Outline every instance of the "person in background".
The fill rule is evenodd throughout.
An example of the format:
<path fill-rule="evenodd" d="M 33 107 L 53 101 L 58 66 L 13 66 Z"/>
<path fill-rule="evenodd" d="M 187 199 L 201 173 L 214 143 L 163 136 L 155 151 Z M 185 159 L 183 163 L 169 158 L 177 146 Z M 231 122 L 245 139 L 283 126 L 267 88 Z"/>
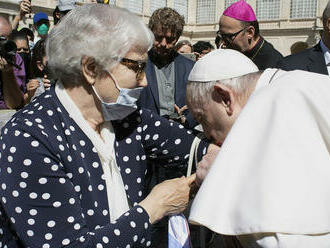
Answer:
<path fill-rule="evenodd" d="M 36 97 L 40 95 L 51 86 L 51 74 L 47 65 L 46 48 L 46 43 L 44 39 L 40 39 L 34 46 L 31 60 L 32 78 L 28 83 L 27 86 L 27 90 L 28 98 L 25 102 L 29 102 L 32 100 Z"/>
<path fill-rule="evenodd" d="M 57 25 L 58 21 L 59 22 L 61 14 L 57 5 L 52 14 L 54 22 L 54 25 Z"/>
<path fill-rule="evenodd" d="M 330 50 L 330 1 L 328 1 L 327 5 L 324 10 L 322 15 L 323 29 L 321 40 L 314 46 L 299 53 L 287 56 L 278 62 L 277 67 L 287 71 L 294 70 L 303 70 L 307 71 L 314 72 L 326 75 L 330 75 L 330 54 L 329 56 Z"/>
<path fill-rule="evenodd" d="M 9 58 L 0 57 L 0 70 L 1 74 L 0 81 L 0 109 L 18 109 L 22 107 L 24 103 L 24 94 L 26 91 L 26 76 L 23 59 L 16 53 L 9 55 Z M 12 29 L 7 19 L 1 16 L 0 17 L 0 36 L 1 42 L 7 42 L 12 30 Z"/>
<path fill-rule="evenodd" d="M 25 27 L 21 29 L 20 28 L 19 32 L 23 33 L 27 36 L 29 44 L 29 48 L 31 52 L 32 51 L 34 44 L 34 34 L 32 30 L 28 28 Z"/>
<path fill-rule="evenodd" d="M 143 89 L 139 102 L 139 106 L 149 109 L 163 117 L 182 124 L 190 128 L 196 127 L 197 123 L 192 117 L 187 109 L 185 102 L 186 85 L 189 74 L 194 64 L 194 62 L 175 51 L 175 45 L 182 34 L 185 22 L 183 17 L 176 10 L 166 7 L 158 9 L 154 12 L 149 20 L 148 26 L 153 33 L 155 38 L 152 48 L 148 53 L 148 57 L 146 69 L 147 87 Z M 173 178 L 180 177 L 185 174 L 184 169 L 186 166 L 182 164 L 182 170 L 161 167 L 149 160 L 148 167 L 149 167 L 146 182 L 146 187 L 150 190 L 157 184 L 169 178 Z M 153 226 L 152 238 L 158 247 L 162 247 L 167 246 L 168 236 L 168 218 L 164 218 L 163 220 Z"/>
<path fill-rule="evenodd" d="M 197 41 L 193 46 L 193 50 L 196 55 L 196 60 L 200 59 L 202 57 L 213 50 L 214 48 L 214 47 L 210 42 L 204 41 Z"/>
<path fill-rule="evenodd" d="M 31 71 L 30 67 L 31 61 L 31 53 L 28 39 L 24 32 L 18 31 L 20 32 L 18 32 L 14 30 L 9 37 L 9 40 L 11 40 L 15 42 L 17 49 L 17 53 L 20 55 L 24 62 L 24 66 L 26 74 L 26 80 L 30 79 L 31 75 Z"/>
<path fill-rule="evenodd" d="M 193 51 L 191 43 L 187 40 L 182 40 L 178 42 L 177 42 L 175 46 L 175 50 L 179 53 L 192 53 Z"/>
<path fill-rule="evenodd" d="M 49 20 L 47 14 L 46 14 L 42 12 L 39 12 L 35 14 L 33 18 L 33 26 L 35 30 L 36 30 L 38 34 L 34 41 L 34 43 L 41 39 L 45 39 L 47 36 L 50 26 Z"/>
<path fill-rule="evenodd" d="M 219 30 L 217 33 L 223 41 L 223 47 L 233 49 L 241 52 L 251 59 L 258 67 L 261 71 L 267 68 L 274 68 L 283 57 L 280 52 L 275 49 L 272 44 L 268 42 L 260 35 L 259 24 L 255 14 L 251 6 L 244 0 L 240 0 L 230 5 L 223 13 L 219 22 Z"/>
<path fill-rule="evenodd" d="M 182 33 L 185 22 L 183 17 L 176 10 L 166 7 L 156 10 L 152 15 L 148 24 L 155 37 L 154 43 L 152 48 L 148 53 L 148 60 L 146 70 L 146 74 L 148 85 L 142 92 L 139 102 L 140 106 L 147 108 L 169 119 L 177 121 L 187 127 L 192 128 L 198 124 L 196 122 L 189 113 L 185 104 L 185 95 L 187 78 L 194 63 L 192 60 L 186 58 L 175 51 L 175 45 Z"/>
<path fill-rule="evenodd" d="M 59 0 L 57 5 L 53 13 L 54 23 L 55 26 L 61 19 L 62 18 L 73 9 L 77 6 L 76 4 L 76 0 Z"/>
<path fill-rule="evenodd" d="M 14 18 L 11 24 L 12 26 L 12 30 L 17 30 L 19 27 L 19 22 L 24 19 L 26 15 L 31 13 L 31 1 L 29 0 L 21 0 L 19 6 L 19 11 L 17 15 Z"/>
<path fill-rule="evenodd" d="M 296 54 L 301 52 L 307 49 L 308 49 L 308 44 L 307 42 L 299 41 L 294 43 L 293 43 L 290 48 L 291 54 Z"/>

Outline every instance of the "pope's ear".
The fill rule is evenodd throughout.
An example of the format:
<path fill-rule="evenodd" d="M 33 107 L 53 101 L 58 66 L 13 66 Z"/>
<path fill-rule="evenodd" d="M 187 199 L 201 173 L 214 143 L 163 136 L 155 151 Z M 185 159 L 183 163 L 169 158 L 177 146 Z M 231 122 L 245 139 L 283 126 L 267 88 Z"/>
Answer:
<path fill-rule="evenodd" d="M 236 104 L 235 100 L 236 101 L 234 92 L 232 88 L 222 84 L 218 83 L 214 85 L 214 90 L 212 96 L 214 101 L 220 104 L 225 108 L 228 115 L 232 115 L 234 107 L 234 104 Z"/>
<path fill-rule="evenodd" d="M 92 85 L 96 82 L 95 81 L 97 74 L 97 64 L 94 58 L 93 57 L 89 57 L 85 56 L 81 59 L 81 67 L 82 73 L 87 82 Z"/>

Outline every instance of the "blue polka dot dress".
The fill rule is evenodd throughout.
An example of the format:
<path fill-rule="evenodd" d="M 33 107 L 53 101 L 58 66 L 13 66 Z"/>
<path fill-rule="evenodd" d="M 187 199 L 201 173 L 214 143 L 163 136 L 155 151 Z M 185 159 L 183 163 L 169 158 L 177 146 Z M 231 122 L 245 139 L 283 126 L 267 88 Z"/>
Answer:
<path fill-rule="evenodd" d="M 104 174 L 98 154 L 92 143 L 73 120 L 58 99 L 53 87 L 16 114 L 3 129 L 0 142 L 1 151 L 0 156 L 0 247 L 38 247 L 42 248 L 61 247 L 125 247 L 147 247 L 151 245 L 150 223 L 148 214 L 138 203 L 146 197 L 144 179 L 147 169 L 147 159 L 157 164 L 167 166 L 180 166 L 187 163 L 191 144 L 194 136 L 180 125 L 168 121 L 145 109 L 139 109 L 123 120 L 112 122 L 116 137 L 114 146 L 116 159 L 131 208 L 115 221 L 110 223 L 108 202 Z M 199 159 L 205 154 L 208 144 L 202 141 L 199 147 L 198 155 Z"/>

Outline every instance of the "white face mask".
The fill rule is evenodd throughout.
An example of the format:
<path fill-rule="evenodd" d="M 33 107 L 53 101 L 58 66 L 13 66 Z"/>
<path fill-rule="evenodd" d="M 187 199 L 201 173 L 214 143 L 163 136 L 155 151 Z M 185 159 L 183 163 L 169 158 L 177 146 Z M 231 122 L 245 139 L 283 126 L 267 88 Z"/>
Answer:
<path fill-rule="evenodd" d="M 94 92 L 101 103 L 103 115 L 105 121 L 118 120 L 122 120 L 137 109 L 137 105 L 136 103 L 140 96 L 141 92 L 142 91 L 144 87 L 139 87 L 132 89 L 124 88 L 120 88 L 116 80 L 113 75 L 109 72 L 108 72 L 110 76 L 113 80 L 117 88 L 120 92 L 116 102 L 112 103 L 108 103 L 103 101 L 96 91 L 93 85 L 92 87 Z"/>

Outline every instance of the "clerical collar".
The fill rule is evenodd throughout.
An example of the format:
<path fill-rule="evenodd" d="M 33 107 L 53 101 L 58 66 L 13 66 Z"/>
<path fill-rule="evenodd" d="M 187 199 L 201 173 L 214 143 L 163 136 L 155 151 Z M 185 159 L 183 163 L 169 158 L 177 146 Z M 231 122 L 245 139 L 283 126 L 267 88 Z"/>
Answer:
<path fill-rule="evenodd" d="M 156 65 L 158 69 L 160 69 L 165 66 L 169 65 L 170 63 L 174 61 L 175 57 L 179 56 L 178 55 L 178 53 L 174 50 L 172 50 L 168 57 L 167 57 L 163 59 L 152 49 L 148 52 L 149 59 L 150 59 L 152 63 Z"/>
<path fill-rule="evenodd" d="M 257 43 L 251 50 L 244 52 L 244 54 L 248 57 L 249 57 L 253 62 L 255 58 L 259 53 L 263 46 L 265 42 L 265 41 L 260 35 L 260 37 Z"/>

